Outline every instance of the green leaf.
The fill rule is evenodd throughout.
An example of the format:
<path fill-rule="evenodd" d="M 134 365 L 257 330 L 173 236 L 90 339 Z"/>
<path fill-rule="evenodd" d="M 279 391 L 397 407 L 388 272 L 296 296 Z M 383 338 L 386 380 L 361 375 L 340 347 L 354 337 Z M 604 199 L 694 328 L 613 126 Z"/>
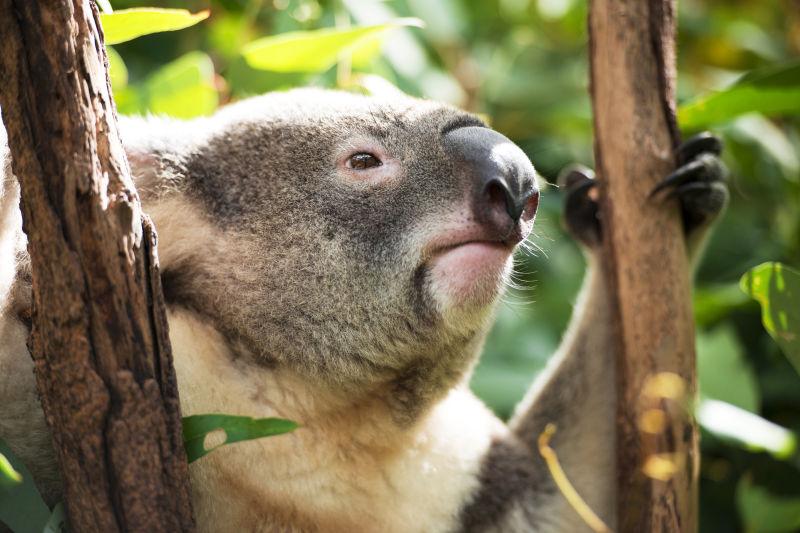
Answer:
<path fill-rule="evenodd" d="M 697 362 L 700 394 L 704 397 L 723 401 L 755 413 L 760 411 L 760 398 L 757 380 L 752 370 L 745 361 L 742 348 L 732 327 L 728 324 L 716 328 L 710 332 L 699 332 L 697 338 Z"/>
<path fill-rule="evenodd" d="M 390 29 L 405 26 L 422 26 L 418 18 L 400 18 L 384 24 L 348 28 L 344 29 L 330 28 L 308 31 L 290 32 L 263 38 L 250 42 L 243 48 L 242 53 L 249 65 L 254 68 L 282 72 L 321 72 L 327 70 L 336 63 L 342 53 L 353 53 L 355 60 L 354 64 L 362 65 L 380 52 L 376 37 Z"/>
<path fill-rule="evenodd" d="M 214 66 L 210 57 L 202 52 L 191 52 L 158 69 L 141 86 L 128 86 L 115 91 L 115 98 L 119 111 L 124 114 L 142 114 L 147 113 L 162 114 L 185 119 L 211 114 L 218 107 L 219 97 L 215 84 Z"/>
<path fill-rule="evenodd" d="M 800 88 L 800 61 L 796 60 L 785 64 L 777 64 L 754 70 L 747 73 L 737 80 L 734 86 L 738 86 L 749 85 L 761 88 Z"/>
<path fill-rule="evenodd" d="M 20 473 L 16 471 L 7 458 L 0 452 L 0 491 L 20 485 L 22 482 L 22 477 Z"/>
<path fill-rule="evenodd" d="M 769 115 L 800 112 L 800 61 L 795 61 L 787 64 L 777 65 L 753 71 L 745 75 L 727 89 L 713 92 L 680 107 L 678 117 L 681 126 L 688 129 L 696 129 L 728 121 L 742 114 L 757 112 Z"/>
<path fill-rule="evenodd" d="M 748 477 L 743 477 L 738 484 L 736 492 L 737 505 L 745 526 L 744 530 L 753 533 L 787 533 L 797 531 L 800 527 L 800 497 L 785 497 L 772 494 L 764 488 L 754 485 Z"/>
<path fill-rule="evenodd" d="M 4 523 L 15 533 L 41 533 L 48 522 L 51 513 L 34 484 L 31 474 L 24 465 L 11 451 L 7 444 L 0 438 L 0 456 L 4 457 L 21 477 L 21 482 L 13 486 L 0 488 L 0 523 Z"/>
<path fill-rule="evenodd" d="M 721 285 L 709 285 L 697 287 L 693 296 L 693 305 L 695 320 L 699 326 L 708 327 L 729 315 L 732 311 L 750 303 L 747 295 L 742 293 L 737 282 Z"/>
<path fill-rule="evenodd" d="M 762 322 L 769 333 L 778 344 L 800 374 L 800 273 L 776 262 L 767 262 L 752 269 L 741 278 L 740 283 L 741 289 L 760 303 L 762 310 Z"/>
<path fill-rule="evenodd" d="M 105 44 L 112 45 L 131 40 L 141 36 L 161 32 L 179 30 L 196 24 L 209 17 L 210 11 L 206 10 L 194 14 L 184 9 L 137 8 L 119 10 L 114 12 L 105 12 L 101 14 L 101 22 L 105 37 Z"/>
<path fill-rule="evenodd" d="M 380 55 L 385 37 L 385 32 L 380 32 L 368 36 L 358 41 L 358 45 L 349 50 L 351 63 L 354 68 L 363 69 L 367 69 L 372 63 L 374 59 Z"/>
<path fill-rule="evenodd" d="M 111 83 L 112 91 L 120 90 L 127 86 L 128 80 L 128 71 L 123 59 L 115 49 L 110 46 L 106 48 L 109 64 L 109 75 Z"/>
<path fill-rule="evenodd" d="M 735 143 L 744 143 L 750 145 L 752 150 L 759 150 L 769 159 L 758 164 L 762 168 L 767 165 L 777 164 L 783 178 L 793 182 L 800 182 L 800 156 L 784 127 L 760 114 L 753 113 L 736 118 L 727 130 L 726 136 Z M 759 175 L 760 180 L 767 177 Z M 736 147 L 731 151 L 736 153 Z"/>
<path fill-rule="evenodd" d="M 288 420 L 273 418 L 254 419 L 250 417 L 219 414 L 208 414 L 183 417 L 183 436 L 189 462 L 196 460 L 223 445 L 291 432 L 298 427 L 297 423 Z M 224 432 L 224 439 L 215 445 L 206 446 L 206 439 L 208 435 L 215 432 Z"/>
<path fill-rule="evenodd" d="M 731 404 L 715 400 L 705 399 L 700 401 L 696 414 L 698 421 L 703 428 L 721 439 L 734 443 L 748 450 L 756 452 L 767 452 L 779 459 L 787 459 L 793 456 L 797 450 L 797 436 L 790 431 L 759 416 Z"/>
<path fill-rule="evenodd" d="M 189 118 L 211 114 L 218 106 L 219 98 L 214 82 L 214 68 L 212 60 L 208 55 L 201 52 L 191 52 L 161 68 L 148 78 L 145 85 L 148 111 L 155 114 L 166 114 L 180 118 Z"/>
<path fill-rule="evenodd" d="M 62 503 L 58 503 L 54 508 L 48 521 L 43 530 L 43 533 L 61 533 L 64 531 L 66 524 L 66 517 L 63 505 Z"/>

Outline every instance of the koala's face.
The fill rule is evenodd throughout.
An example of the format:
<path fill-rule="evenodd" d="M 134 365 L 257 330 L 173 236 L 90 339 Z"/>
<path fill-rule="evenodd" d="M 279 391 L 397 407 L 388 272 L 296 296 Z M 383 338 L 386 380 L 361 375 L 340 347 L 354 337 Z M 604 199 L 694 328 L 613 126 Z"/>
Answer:
<path fill-rule="evenodd" d="M 386 100 L 335 92 L 301 90 L 258 97 L 229 107 L 210 120 L 211 129 L 186 158 L 186 193 L 231 240 L 240 244 L 235 257 L 198 257 L 215 281 L 202 290 L 218 292 L 210 296 L 219 322 L 249 342 L 262 357 L 293 363 L 319 375 L 353 376 L 366 373 L 389 374 L 441 357 L 467 358 L 481 340 L 489 316 L 510 269 L 513 249 L 529 235 L 538 201 L 534 168 L 519 148 L 473 116 L 439 104 L 412 99 Z"/>

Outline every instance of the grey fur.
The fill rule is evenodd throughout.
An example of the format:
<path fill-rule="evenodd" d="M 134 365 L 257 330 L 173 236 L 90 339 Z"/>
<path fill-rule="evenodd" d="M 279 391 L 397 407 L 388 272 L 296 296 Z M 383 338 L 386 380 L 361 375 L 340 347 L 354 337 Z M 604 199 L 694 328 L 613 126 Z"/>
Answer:
<path fill-rule="evenodd" d="M 229 106 L 210 119 L 174 124 L 175 132 L 154 120 L 122 119 L 122 134 L 132 161 L 150 159 L 143 173 L 150 173 L 153 165 L 170 179 L 155 182 L 147 175 L 142 193 L 145 209 L 179 196 L 180 202 L 192 204 L 225 239 L 224 250 L 197 238 L 196 249 L 173 264 L 164 261 L 165 291 L 180 291 L 182 303 L 205 311 L 226 334 L 243 340 L 257 360 L 290 365 L 316 379 L 359 386 L 377 380 L 394 379 L 433 354 L 453 353 L 455 359 L 483 321 L 465 326 L 442 324 L 419 291 L 425 291 L 425 273 L 414 269 L 419 260 L 402 237 L 420 231 L 415 228 L 429 222 L 460 197 L 462 184 L 455 178 L 439 144 L 429 140 L 454 121 L 480 124 L 480 120 L 449 107 L 414 100 L 384 101 L 349 94 L 304 90 L 266 95 Z M 371 189 L 341 183 L 335 173 L 336 156 L 355 138 L 376 139 L 403 163 L 403 179 L 395 185 Z M 192 136 L 175 147 L 170 141 L 184 133 Z M 248 271 L 232 277 L 239 269 L 229 262 L 246 263 Z M 142 133 L 161 130 L 164 142 Z M 153 214 L 158 225 L 158 207 Z"/>

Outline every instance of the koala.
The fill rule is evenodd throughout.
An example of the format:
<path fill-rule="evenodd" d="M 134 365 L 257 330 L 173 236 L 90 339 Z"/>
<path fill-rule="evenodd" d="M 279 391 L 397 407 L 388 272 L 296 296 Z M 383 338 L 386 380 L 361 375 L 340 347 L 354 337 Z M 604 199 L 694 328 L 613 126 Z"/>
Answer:
<path fill-rule="evenodd" d="M 183 414 L 218 413 L 291 419 L 301 426 L 290 434 L 225 446 L 189 466 L 199 531 L 386 532 L 574 532 L 588 529 L 559 491 L 537 449 L 537 439 L 549 422 L 558 427 L 552 443 L 570 480 L 592 509 L 614 527 L 615 441 L 614 345 L 606 284 L 593 263 L 603 233 L 590 172 L 573 168 L 564 176 L 566 226 L 585 247 L 590 266 L 563 343 L 507 424 L 500 420 L 469 391 L 468 383 L 511 269 L 514 250 L 530 235 L 539 199 L 536 170 L 522 150 L 473 115 L 442 104 L 406 97 L 380 98 L 333 91 L 302 89 L 250 98 L 225 107 L 212 116 L 183 122 L 164 118 L 121 118 L 121 133 L 142 204 L 158 228 L 163 284 Z M 0 406 L 0 435 L 30 467 L 40 489 L 51 503 L 60 499 L 60 485 L 47 430 L 38 402 L 26 341 L 30 312 L 30 280 L 18 207 L 18 191 L 6 153 L 0 200 Z M 688 243 L 696 241 L 723 207 L 727 196 L 716 138 L 703 135 L 682 147 L 680 167 L 659 186 L 681 199 Z"/>

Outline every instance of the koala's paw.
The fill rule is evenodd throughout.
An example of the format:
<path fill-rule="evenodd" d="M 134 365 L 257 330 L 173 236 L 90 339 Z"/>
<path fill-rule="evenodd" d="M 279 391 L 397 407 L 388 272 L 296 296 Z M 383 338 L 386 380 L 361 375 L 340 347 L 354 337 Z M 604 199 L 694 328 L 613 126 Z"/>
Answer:
<path fill-rule="evenodd" d="M 558 185 L 565 193 L 563 223 L 567 231 L 577 240 L 590 249 L 600 243 L 602 234 L 599 216 L 598 192 L 594 178 L 594 172 L 590 169 L 581 165 L 573 165 L 564 169 L 558 177 Z"/>
<path fill-rule="evenodd" d="M 727 171 L 720 158 L 723 146 L 719 138 L 705 131 L 689 139 L 678 148 L 679 167 L 654 188 L 650 196 L 652 198 L 677 196 L 680 200 L 683 223 L 687 238 L 693 238 L 696 233 L 709 226 L 723 211 L 728 201 Z"/>
<path fill-rule="evenodd" d="M 689 139 L 678 148 L 679 167 L 654 188 L 650 195 L 651 199 L 677 197 L 680 201 L 683 224 L 687 239 L 691 241 L 714 221 L 724 209 L 728 199 L 728 189 L 726 183 L 727 172 L 719 157 L 722 149 L 721 139 L 709 133 L 702 133 Z M 572 166 L 565 169 L 557 181 L 565 192 L 564 225 L 572 236 L 589 248 L 596 246 L 602 240 L 602 232 L 597 201 L 597 190 L 593 171 L 581 166 Z"/>

